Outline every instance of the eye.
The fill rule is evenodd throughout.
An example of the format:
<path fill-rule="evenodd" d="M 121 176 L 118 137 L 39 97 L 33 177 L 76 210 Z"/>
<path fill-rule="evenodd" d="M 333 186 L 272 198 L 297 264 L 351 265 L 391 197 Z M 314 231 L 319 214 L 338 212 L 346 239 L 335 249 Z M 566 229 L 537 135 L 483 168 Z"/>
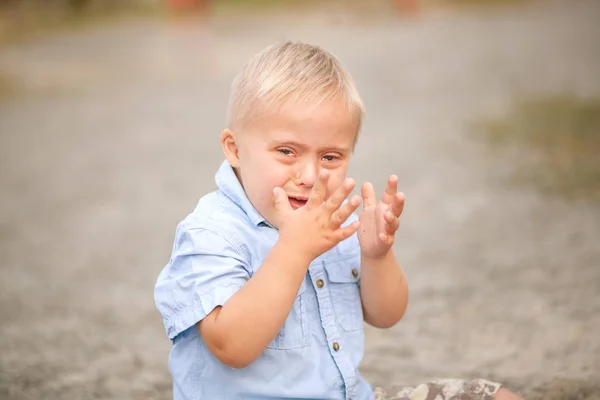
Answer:
<path fill-rule="evenodd" d="M 277 149 L 278 152 L 284 155 L 288 155 L 287 156 L 294 154 L 293 153 L 290 149 L 284 148 L 280 148 L 282 149 Z"/>
<path fill-rule="evenodd" d="M 334 161 L 338 159 L 338 157 L 334 155 L 326 155 L 322 157 L 322 160 L 327 161 Z"/>

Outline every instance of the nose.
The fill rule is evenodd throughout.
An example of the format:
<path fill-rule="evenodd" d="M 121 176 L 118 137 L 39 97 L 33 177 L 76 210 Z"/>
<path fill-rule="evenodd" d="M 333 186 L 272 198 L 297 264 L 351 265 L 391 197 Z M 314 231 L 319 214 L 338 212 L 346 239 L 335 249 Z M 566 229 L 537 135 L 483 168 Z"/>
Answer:
<path fill-rule="evenodd" d="M 302 186 L 309 188 L 312 188 L 314 185 L 318 176 L 318 164 L 312 160 L 306 160 L 305 162 L 299 163 L 295 172 L 295 181 L 297 185 Z"/>

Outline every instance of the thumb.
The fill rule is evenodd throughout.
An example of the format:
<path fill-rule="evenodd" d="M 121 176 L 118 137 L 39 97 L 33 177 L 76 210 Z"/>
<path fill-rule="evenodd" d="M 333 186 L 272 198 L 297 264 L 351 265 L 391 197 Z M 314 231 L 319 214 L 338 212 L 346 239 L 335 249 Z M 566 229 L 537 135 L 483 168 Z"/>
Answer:
<path fill-rule="evenodd" d="M 279 187 L 275 187 L 273 190 L 274 200 L 275 204 L 275 208 L 278 214 L 283 215 L 288 213 L 292 211 L 292 208 L 289 202 L 288 198 L 283 189 Z"/>

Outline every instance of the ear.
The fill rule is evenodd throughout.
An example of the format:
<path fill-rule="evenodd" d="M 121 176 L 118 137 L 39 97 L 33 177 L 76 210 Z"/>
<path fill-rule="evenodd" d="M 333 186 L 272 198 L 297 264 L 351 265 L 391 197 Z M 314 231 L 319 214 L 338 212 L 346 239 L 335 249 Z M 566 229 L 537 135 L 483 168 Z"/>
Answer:
<path fill-rule="evenodd" d="M 221 143 L 224 154 L 226 158 L 230 165 L 234 168 L 239 168 L 239 152 L 238 145 L 236 141 L 236 137 L 234 133 L 229 129 L 225 129 L 221 134 Z"/>

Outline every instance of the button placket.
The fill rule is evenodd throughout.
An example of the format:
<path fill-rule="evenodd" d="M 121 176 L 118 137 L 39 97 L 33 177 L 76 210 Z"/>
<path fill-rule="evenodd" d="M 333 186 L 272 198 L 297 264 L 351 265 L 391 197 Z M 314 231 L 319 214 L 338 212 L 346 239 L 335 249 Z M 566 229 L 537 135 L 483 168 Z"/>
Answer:
<path fill-rule="evenodd" d="M 316 288 L 315 290 L 322 328 L 325 334 L 325 339 L 329 344 L 329 350 L 334 362 L 337 366 L 346 389 L 346 399 L 354 399 L 356 395 L 356 389 L 357 379 L 355 369 L 348 354 L 342 348 L 343 341 L 341 336 L 341 332 L 336 319 L 330 291 L 331 285 L 328 285 L 326 279 L 324 279 L 325 269 L 325 262 L 322 260 L 318 268 L 313 264 L 308 270 Z M 320 279 L 323 283 L 320 287 Z"/>

